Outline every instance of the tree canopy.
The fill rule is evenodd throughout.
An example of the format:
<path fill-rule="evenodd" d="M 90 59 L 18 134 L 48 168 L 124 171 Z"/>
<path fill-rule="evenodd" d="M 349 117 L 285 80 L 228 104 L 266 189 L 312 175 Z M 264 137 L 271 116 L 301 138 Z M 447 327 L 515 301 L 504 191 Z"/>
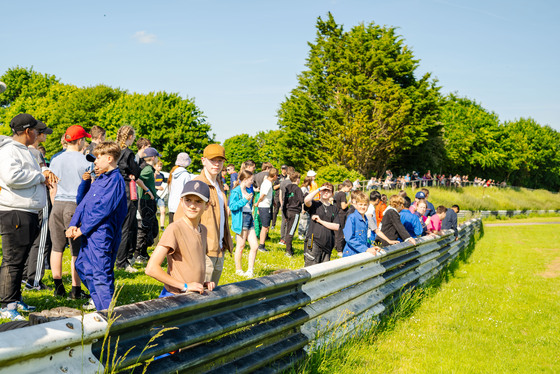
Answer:
<path fill-rule="evenodd" d="M 329 12 L 326 20 L 318 18 L 316 43 L 309 43 L 310 49 L 306 65 L 307 69 L 298 76 L 298 85 L 281 105 L 278 115 L 280 129 L 285 133 L 282 138 L 289 162 L 303 168 L 316 167 L 336 163 L 358 171 L 363 174 L 382 174 L 389 165 L 399 159 L 399 154 L 410 149 L 420 147 L 441 130 L 441 125 L 437 120 L 439 112 L 439 88 L 427 73 L 418 80 L 415 75 L 418 64 L 411 51 L 392 27 L 382 27 L 371 23 L 367 25 L 360 24 L 346 33 Z"/>
<path fill-rule="evenodd" d="M 88 131 L 94 124 L 106 129 L 108 139 L 115 139 L 118 128 L 125 124 L 132 125 L 136 130 L 137 137 L 147 137 L 161 154 L 164 165 L 168 167 L 174 164 L 177 154 L 181 152 L 188 152 L 192 159 L 192 168 L 195 170 L 201 167 L 200 159 L 204 148 L 214 141 L 210 132 L 211 128 L 202 112 L 190 98 L 181 98 L 178 94 L 162 92 L 145 94 L 133 93 L 103 85 L 82 88 L 69 84 L 63 84 L 53 75 L 41 74 L 29 69 L 18 67 L 8 70 L 0 79 L 7 84 L 7 90 L 1 95 L 0 120 L 3 124 L 0 130 L 3 134 L 10 134 L 9 121 L 16 115 L 23 112 L 31 114 L 48 125 L 53 131 L 46 141 L 47 156 L 51 156 L 61 149 L 60 138 L 70 125 L 80 125 Z"/>

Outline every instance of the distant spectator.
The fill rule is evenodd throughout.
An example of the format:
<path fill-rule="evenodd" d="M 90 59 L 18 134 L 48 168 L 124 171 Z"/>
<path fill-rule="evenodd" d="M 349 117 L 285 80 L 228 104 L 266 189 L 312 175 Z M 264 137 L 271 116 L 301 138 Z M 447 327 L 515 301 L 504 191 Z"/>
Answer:
<path fill-rule="evenodd" d="M 191 158 L 186 152 L 182 152 L 177 155 L 175 166 L 171 169 L 168 181 L 169 196 L 168 199 L 168 207 L 169 211 L 168 216 L 169 223 L 174 222 L 174 215 L 180 203 L 180 195 L 181 195 L 185 184 L 192 179 L 192 175 L 187 171 L 187 167 L 191 164 Z"/>
<path fill-rule="evenodd" d="M 135 159 L 133 151 L 129 148 L 133 143 L 135 139 L 135 131 L 133 127 L 128 125 L 122 125 L 117 132 L 116 141 L 121 150 L 117 163 L 119 171 L 125 182 L 125 191 L 127 199 L 127 214 L 123 223 L 121 233 L 121 240 L 119 247 L 115 264 L 117 269 L 133 273 L 138 271 L 131 266 L 134 262 L 133 258 L 133 254 L 136 248 L 137 234 L 138 227 L 136 216 L 138 208 L 137 183 L 142 183 L 139 179 L 141 170 Z"/>
<path fill-rule="evenodd" d="M 85 138 L 92 137 L 80 125 L 73 125 L 67 129 L 64 136 L 68 144 L 66 151 L 51 162 L 50 170 L 61 179 L 50 191 L 54 201 L 52 211 L 49 218 L 49 226 L 52 242 L 52 248 L 50 262 L 53 279 L 55 285 L 54 296 L 66 297 L 66 291 L 63 284 L 62 275 L 63 252 L 67 244 L 71 251 L 71 265 L 72 287 L 70 295 L 71 299 L 85 299 L 90 297 L 81 290 L 81 281 L 74 264 L 79 254 L 82 240 L 80 237 L 68 239 L 65 233 L 76 210 L 78 189 L 82 181 L 82 176 L 88 169 L 92 170 L 92 165 L 86 158 L 82 152 L 86 145 Z"/>
<path fill-rule="evenodd" d="M 416 211 L 418 202 L 421 200 L 425 200 L 426 196 L 424 192 L 420 191 L 418 191 L 415 195 L 415 200 L 411 205 L 409 209 L 413 214 Z M 427 207 L 427 204 L 426 205 Z"/>
<path fill-rule="evenodd" d="M 161 160 L 158 160 L 154 167 L 155 169 L 154 177 L 155 179 L 155 186 L 157 193 L 156 199 L 159 212 L 159 224 L 161 229 L 163 230 L 165 225 L 165 215 L 166 211 L 165 204 L 165 198 L 168 193 L 168 188 L 164 176 L 162 172 L 163 164 Z"/>
<path fill-rule="evenodd" d="M 149 147 L 151 147 L 151 143 L 148 139 L 141 137 L 137 139 L 136 143 L 138 151 L 135 157 L 135 160 L 140 166 L 142 168 L 144 167 L 143 162 L 145 148 L 146 149 Z"/>
<path fill-rule="evenodd" d="M 251 278 L 254 276 L 254 266 L 258 249 L 258 240 L 255 232 L 254 221 L 252 214 L 253 202 L 253 194 L 252 189 L 253 177 L 253 173 L 247 170 L 243 170 L 238 175 L 239 184 L 232 190 L 229 202 L 229 207 L 231 211 L 232 221 L 231 227 L 236 236 L 235 262 L 236 272 L 237 275 Z M 250 247 L 247 272 L 243 272 L 242 265 L 242 260 L 243 250 L 248 240 Z"/>
<path fill-rule="evenodd" d="M 459 210 L 459 206 L 457 205 L 453 205 L 452 209 L 447 209 L 445 216 L 445 217 L 442 221 L 442 230 L 453 230 L 454 232 L 455 240 L 458 240 L 457 215 L 457 214 Z"/>
<path fill-rule="evenodd" d="M 345 236 L 343 231 L 348 211 L 347 193 L 351 190 L 353 186 L 351 180 L 345 180 L 341 185 L 341 187 L 338 192 L 334 196 L 334 204 L 337 206 L 338 210 L 340 229 L 335 232 L 335 248 L 341 258 L 345 247 Z"/>
<path fill-rule="evenodd" d="M 404 207 L 404 199 L 397 195 L 393 195 L 389 200 L 389 204 L 384 213 L 380 230 L 386 235 L 388 239 L 393 240 L 409 241 L 413 244 L 417 243 L 410 235 L 401 222 L 399 213 Z M 384 247 L 390 244 L 381 238 L 381 242 Z"/>
<path fill-rule="evenodd" d="M 205 281 L 206 273 L 207 231 L 205 226 L 201 224 L 201 217 L 208 208 L 208 202 L 210 198 L 210 190 L 206 184 L 198 181 L 190 181 L 185 184 L 180 197 L 180 203 L 184 206 L 182 210 L 186 212 L 184 218 L 173 223 L 165 230 L 146 267 L 146 274 L 163 283 L 164 285 L 159 298 L 189 292 L 203 293 L 205 289 L 212 291 L 215 286 L 214 282 Z M 161 267 L 166 259 L 167 265 L 167 272 Z"/>
<path fill-rule="evenodd" d="M 378 227 L 380 227 L 383 217 L 383 215 L 387 207 L 387 196 L 384 194 L 382 194 L 380 200 L 379 204 L 376 206 L 375 210 L 376 220 Z"/>
<path fill-rule="evenodd" d="M 379 228 L 381 222 L 378 223 L 376 217 L 376 208 L 381 202 L 381 195 L 379 191 L 371 191 L 369 198 L 369 204 L 365 214 L 368 224 L 368 237 L 372 243 L 380 242 L 381 239 L 390 244 L 397 244 L 399 240 L 390 240 L 383 234 Z"/>
<path fill-rule="evenodd" d="M 146 147 L 143 152 L 145 164 L 140 174 L 140 179 L 144 184 L 146 188 L 140 188 L 138 196 L 140 214 L 141 218 L 139 225 L 136 248 L 134 255 L 137 262 L 144 263 L 148 261 L 149 257 L 147 249 L 154 244 L 154 240 L 158 235 L 159 229 L 157 221 L 157 203 L 155 199 L 157 195 L 157 191 L 155 187 L 155 180 L 154 176 L 155 172 L 155 166 L 161 156 L 157 150 L 151 147 Z"/>
<path fill-rule="evenodd" d="M 226 168 L 226 172 L 229 174 L 230 178 L 230 186 L 229 184 L 230 190 L 233 190 L 237 184 L 238 174 L 235 170 L 235 166 L 233 164 L 229 164 Z"/>
<path fill-rule="evenodd" d="M 331 253 L 334 247 L 334 232 L 340 228 L 337 208 L 330 203 L 333 191 L 333 186 L 329 183 L 324 183 L 321 187 L 310 192 L 304 200 L 305 206 L 311 217 L 310 224 L 304 246 L 304 256 L 305 266 L 309 266 L 315 264 L 330 261 Z M 316 195 L 320 195 L 320 201 L 314 200 Z"/>
<path fill-rule="evenodd" d="M 97 144 L 101 143 L 101 142 L 105 141 L 106 135 L 106 130 L 99 126 L 95 125 L 93 127 L 92 125 L 90 132 L 92 139 L 88 146 L 84 149 L 83 153 L 86 155 L 92 153 Z"/>
<path fill-rule="evenodd" d="M 304 240 L 307 233 L 310 217 L 308 212 L 304 208 L 300 217 L 300 221 L 298 229 L 299 239 Z M 301 187 L 302 194 L 304 198 L 309 194 L 311 186 L 312 180 L 313 179 L 309 177 L 305 177 Z"/>
<path fill-rule="evenodd" d="M 442 221 L 445 217 L 446 216 L 447 208 L 443 206 L 439 206 L 436 211 L 436 214 L 435 214 L 431 216 L 426 220 L 426 224 L 429 232 L 437 235 L 441 235 L 442 225 Z"/>
<path fill-rule="evenodd" d="M 287 171 L 288 178 L 287 178 L 283 181 L 280 183 L 279 192 L 279 200 L 282 207 L 284 205 L 284 201 L 285 191 L 286 187 L 292 183 L 289 178 L 290 174 L 295 172 L 295 170 L 293 166 L 288 166 Z M 280 232 L 281 238 L 279 244 L 281 245 L 285 245 L 286 226 L 287 220 L 285 216 L 282 216 L 281 227 Z"/>
<path fill-rule="evenodd" d="M 47 199 L 47 203 L 43 209 L 39 213 L 39 219 L 40 233 L 35 239 L 27 260 L 24 271 L 23 278 L 26 290 L 38 290 L 51 289 L 42 282 L 45 269 L 45 265 L 50 257 L 52 245 L 48 228 L 48 218 L 49 214 L 52 209 L 51 199 Z M 46 170 L 48 166 L 43 153 L 44 147 L 39 144 L 46 141 L 47 135 L 52 134 L 52 129 L 46 127 L 38 131 L 39 133 L 34 144 L 28 146 L 28 148 L 39 164 L 42 170 Z"/>
<path fill-rule="evenodd" d="M 92 303 L 85 305 L 87 309 L 93 307 L 92 302 L 97 310 L 105 310 L 109 308 L 114 294 L 114 267 L 121 238 L 121 228 L 127 214 L 127 200 L 124 180 L 118 169 L 117 162 L 121 153 L 120 146 L 113 142 L 102 142 L 96 146 L 93 152 L 95 156 L 95 172 L 98 177 L 93 184 L 90 179 L 83 180 L 85 196 L 78 196 L 79 204 L 65 234 L 69 238 L 75 240 L 83 236 L 81 248 L 76 263 L 76 270 L 90 293 Z"/>
<path fill-rule="evenodd" d="M 422 191 L 424 193 L 427 205 L 427 209 L 425 215 L 426 217 L 430 217 L 434 215 L 435 214 L 435 210 L 434 205 L 430 202 L 428 201 L 429 195 L 429 190 L 426 188 L 422 188 L 421 192 Z"/>
<path fill-rule="evenodd" d="M 298 224 L 299 218 L 301 214 L 304 201 L 304 197 L 301 188 L 299 187 L 300 179 L 300 174 L 296 172 L 290 174 L 289 178 L 292 183 L 286 187 L 286 191 L 285 202 L 282 213 L 286 218 L 286 229 L 287 231 L 285 236 L 286 250 L 286 254 L 289 258 L 293 256 L 292 244 L 293 236 L 295 235 Z"/>
<path fill-rule="evenodd" d="M 206 282 L 213 282 L 217 285 L 222 274 L 224 261 L 224 251 L 232 251 L 233 247 L 233 242 L 230 233 L 229 219 L 225 193 L 218 177 L 225 161 L 225 149 L 220 144 L 210 144 L 204 149 L 202 158 L 203 170 L 194 180 L 201 181 L 207 184 L 210 189 L 210 194 L 209 207 L 202 216 L 201 223 L 208 229 L 208 248 L 206 262 Z M 175 220 L 181 219 L 184 215 L 180 204 L 175 215 Z"/>
<path fill-rule="evenodd" d="M 422 227 L 422 236 L 428 235 L 429 234 L 426 223 L 427 217 L 424 216 L 427 206 L 425 199 L 421 199 L 415 204 L 417 204 L 416 209 L 413 214 L 418 218 Z"/>
<path fill-rule="evenodd" d="M 287 165 L 282 165 L 280 174 L 276 180 L 273 184 L 273 188 L 274 192 L 273 197 L 272 214 L 271 229 L 272 231 L 275 227 L 279 211 L 282 209 L 280 202 L 280 183 L 288 178 L 287 169 Z"/>
<path fill-rule="evenodd" d="M 260 187 L 262 183 L 268 176 L 268 171 L 274 166 L 269 162 L 264 162 L 261 168 L 261 172 L 257 173 L 254 177 L 253 188 L 258 191 L 260 191 Z"/>
<path fill-rule="evenodd" d="M 272 216 L 273 188 L 273 184 L 276 180 L 278 176 L 278 170 L 275 168 L 268 168 L 267 171 L 268 175 L 262 182 L 260 186 L 259 198 L 256 203 L 262 226 L 260 233 L 259 250 L 265 252 L 267 251 L 265 244 L 271 222 Z"/>
<path fill-rule="evenodd" d="M 371 253 L 375 255 L 382 252 L 381 248 L 374 246 L 369 246 L 367 238 L 368 224 L 365 215 L 369 204 L 369 200 L 363 191 L 357 191 L 355 199 L 355 211 L 348 216 L 346 224 L 344 228 L 345 245 L 343 253 L 343 257 L 345 257 L 360 253 L 367 252 Z"/>
<path fill-rule="evenodd" d="M 411 204 L 410 198 L 404 197 L 403 209 L 399 213 L 401 222 L 410 235 L 410 236 L 414 238 L 422 236 L 423 232 L 422 226 L 418 217 L 411 213 L 409 209 Z"/>
<path fill-rule="evenodd" d="M 25 320 L 16 309 L 27 306 L 21 300 L 21 284 L 25 262 L 35 239 L 39 232 L 38 212 L 42 210 L 46 204 L 47 194 L 45 186 L 57 181 L 54 175 L 48 170 L 42 171 L 39 165 L 28 150 L 28 146 L 33 144 L 41 131 L 46 131 L 46 126 L 28 114 L 19 114 L 10 121 L 12 137 L 0 136 L 0 185 L 2 189 L 0 195 L 0 231 L 2 235 L 2 262 L 0 266 L 0 318 L 15 320 Z"/>

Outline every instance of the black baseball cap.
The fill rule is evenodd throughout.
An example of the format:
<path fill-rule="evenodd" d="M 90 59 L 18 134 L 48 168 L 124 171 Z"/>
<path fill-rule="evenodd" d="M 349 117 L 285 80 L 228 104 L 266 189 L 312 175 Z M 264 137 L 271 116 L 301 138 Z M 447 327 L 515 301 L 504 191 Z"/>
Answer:
<path fill-rule="evenodd" d="M 35 119 L 32 115 L 25 113 L 20 113 L 13 118 L 10 123 L 10 126 L 14 132 L 23 131 L 28 128 L 33 128 L 37 129 L 41 133 L 52 134 L 52 129 L 48 128 L 44 123 L 40 121 Z"/>
<path fill-rule="evenodd" d="M 201 181 L 195 180 L 191 180 L 184 185 L 183 190 L 180 196 L 181 198 L 187 195 L 196 195 L 200 197 L 203 201 L 208 202 L 210 197 L 210 190 L 207 184 Z"/>

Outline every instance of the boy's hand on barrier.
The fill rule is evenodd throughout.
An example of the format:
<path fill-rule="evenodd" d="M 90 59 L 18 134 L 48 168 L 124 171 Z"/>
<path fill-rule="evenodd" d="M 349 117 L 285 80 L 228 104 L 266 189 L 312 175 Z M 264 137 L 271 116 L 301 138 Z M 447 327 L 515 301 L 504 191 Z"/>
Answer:
<path fill-rule="evenodd" d="M 385 254 L 386 252 L 381 248 L 377 246 L 366 249 L 368 250 L 367 251 L 367 252 L 372 254 L 376 256 L 376 255 Z"/>
<path fill-rule="evenodd" d="M 390 240 L 387 242 L 391 245 L 392 245 L 400 243 L 398 240 Z"/>
<path fill-rule="evenodd" d="M 204 292 L 204 288 L 203 284 L 196 282 L 189 282 L 191 283 L 187 283 L 187 290 L 193 292 L 197 292 L 201 294 L 205 293 Z"/>
<path fill-rule="evenodd" d="M 215 287 L 216 287 L 215 282 L 205 282 L 204 285 L 204 287 L 208 289 L 208 291 L 213 291 Z"/>

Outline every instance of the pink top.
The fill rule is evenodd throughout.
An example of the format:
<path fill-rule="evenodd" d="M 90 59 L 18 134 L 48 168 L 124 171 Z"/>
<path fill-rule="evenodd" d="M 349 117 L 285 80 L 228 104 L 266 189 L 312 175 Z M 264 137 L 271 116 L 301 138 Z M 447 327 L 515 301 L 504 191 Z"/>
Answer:
<path fill-rule="evenodd" d="M 429 231 L 433 231 L 436 232 L 441 230 L 442 224 L 440 217 L 436 214 L 435 214 L 430 217 L 430 221 L 431 222 L 427 223 L 427 228 Z"/>

